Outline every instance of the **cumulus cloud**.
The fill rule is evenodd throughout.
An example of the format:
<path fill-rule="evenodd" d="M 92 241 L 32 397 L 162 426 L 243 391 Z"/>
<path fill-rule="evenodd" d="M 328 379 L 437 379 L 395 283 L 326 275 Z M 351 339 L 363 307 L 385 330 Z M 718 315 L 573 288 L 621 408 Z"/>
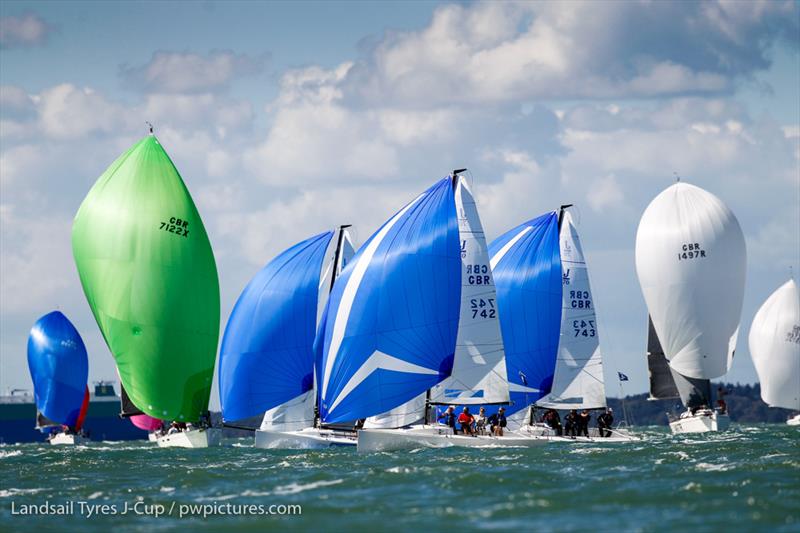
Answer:
<path fill-rule="evenodd" d="M 229 51 L 213 51 L 205 55 L 187 52 L 156 51 L 147 64 L 139 66 L 122 66 L 122 76 L 132 86 L 150 92 L 181 93 L 193 93 L 213 91 L 227 87 L 235 77 L 258 74 L 263 71 L 267 59 L 267 55 L 254 58 Z"/>
<path fill-rule="evenodd" d="M 391 32 L 375 46 L 371 53 L 356 64 L 348 76 L 348 90 L 355 94 L 352 100 L 389 101 L 408 106 L 434 107 L 443 103 L 502 102 L 535 98 L 541 99 L 647 97 L 731 92 L 737 79 L 769 66 L 768 47 L 777 39 L 789 38 L 797 47 L 798 15 L 796 3 L 763 1 L 755 2 L 709 2 L 692 4 L 661 2 L 536 2 L 532 3 L 484 2 L 474 6 L 446 5 L 437 9 L 429 26 L 419 31 Z"/>
<path fill-rule="evenodd" d="M 17 48 L 34 46 L 43 44 L 52 28 L 40 17 L 36 14 L 30 13 L 17 16 L 6 16 L 0 17 L 0 47 L 5 48 Z"/>

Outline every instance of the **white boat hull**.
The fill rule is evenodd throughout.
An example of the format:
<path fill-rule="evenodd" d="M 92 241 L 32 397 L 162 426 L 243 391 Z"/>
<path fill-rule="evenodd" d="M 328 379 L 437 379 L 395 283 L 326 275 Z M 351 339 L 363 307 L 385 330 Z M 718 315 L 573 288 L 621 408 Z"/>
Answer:
<path fill-rule="evenodd" d="M 350 435 L 346 433 L 327 429 L 307 428 L 301 430 L 291 431 L 259 430 L 255 431 L 255 447 L 266 449 L 324 449 L 332 447 L 356 446 L 355 434 Z"/>
<path fill-rule="evenodd" d="M 727 430 L 730 424 L 730 417 L 726 414 L 722 414 L 716 411 L 706 410 L 698 410 L 695 414 L 691 415 L 685 413 L 679 418 L 670 420 L 670 428 L 673 434 L 699 433 L 723 431 Z"/>
<path fill-rule="evenodd" d="M 215 428 L 208 428 L 204 429 L 192 429 L 155 437 L 155 441 L 159 447 L 203 448 L 211 446 L 217 446 L 221 444 L 222 430 Z"/>
<path fill-rule="evenodd" d="M 73 434 L 69 434 L 61 432 L 53 436 L 49 441 L 51 445 L 74 445 L 85 444 L 91 441 L 88 438 Z"/>
<path fill-rule="evenodd" d="M 637 442 L 642 439 L 636 436 L 629 431 L 621 428 L 614 429 L 610 429 L 611 435 L 607 437 L 601 436 L 598 428 L 589 428 L 589 436 L 578 436 L 574 437 L 557 435 L 554 429 L 542 424 L 535 424 L 531 425 L 525 425 L 513 433 L 515 433 L 526 436 L 530 438 L 546 440 L 553 442 L 580 443 L 616 443 Z"/>
<path fill-rule="evenodd" d="M 153 432 L 149 432 L 151 433 L 148 433 L 148 440 L 151 442 L 157 442 L 158 436 L 158 434 Z"/>
<path fill-rule="evenodd" d="M 787 420 L 787 424 L 791 426 L 799 426 L 800 424 L 800 414 L 798 414 L 793 417 L 792 417 Z"/>
<path fill-rule="evenodd" d="M 424 448 L 468 447 L 472 448 L 489 447 L 529 447 L 541 445 L 546 443 L 546 439 L 538 439 L 512 432 L 508 432 L 502 437 L 487 435 L 472 436 L 454 434 L 451 428 L 444 426 L 425 426 L 421 425 L 400 429 L 363 429 L 358 432 L 358 451 L 368 453 L 373 452 L 394 451 Z"/>

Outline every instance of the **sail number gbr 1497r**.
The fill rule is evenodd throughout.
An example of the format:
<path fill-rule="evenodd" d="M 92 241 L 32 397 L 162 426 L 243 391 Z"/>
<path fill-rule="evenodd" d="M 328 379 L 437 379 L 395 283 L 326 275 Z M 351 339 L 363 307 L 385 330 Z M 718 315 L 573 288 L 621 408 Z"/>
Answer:
<path fill-rule="evenodd" d="M 180 235 L 188 238 L 189 231 L 188 228 L 188 221 L 175 217 L 170 217 L 168 222 L 161 221 L 159 229 L 165 231 L 178 235 Z"/>
<path fill-rule="evenodd" d="M 706 252 L 702 249 L 698 243 L 684 243 L 682 246 L 682 251 L 678 253 L 678 257 L 679 261 L 686 260 L 697 259 L 706 257 Z"/>

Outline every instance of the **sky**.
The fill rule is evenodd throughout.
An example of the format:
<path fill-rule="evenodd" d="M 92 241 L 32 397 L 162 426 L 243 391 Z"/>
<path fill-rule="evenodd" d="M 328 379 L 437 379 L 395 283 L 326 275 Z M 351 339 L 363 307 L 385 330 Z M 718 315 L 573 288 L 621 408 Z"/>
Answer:
<path fill-rule="evenodd" d="M 728 382 L 757 382 L 746 341 L 751 320 L 768 295 L 800 269 L 800 3 L 794 1 L 622 2 L 126 2 L 4 2 L 0 3 L 0 390 L 31 387 L 26 360 L 27 335 L 37 318 L 56 308 L 65 313 L 81 332 L 90 354 L 90 381 L 115 378 L 114 364 L 84 297 L 70 251 L 71 220 L 92 184 L 115 158 L 145 134 L 148 120 L 187 183 L 210 235 L 220 276 L 223 324 L 246 282 L 277 253 L 312 234 L 349 222 L 361 243 L 398 209 L 453 168 L 469 167 L 487 237 L 491 240 L 520 223 L 571 202 L 588 263 L 598 317 L 608 395 L 619 395 L 616 372 L 626 373 L 625 394 L 647 390 L 645 353 L 647 312 L 634 269 L 634 241 L 639 218 L 652 198 L 675 181 L 675 174 L 718 195 L 738 216 L 748 244 L 747 280 L 738 346 Z"/>

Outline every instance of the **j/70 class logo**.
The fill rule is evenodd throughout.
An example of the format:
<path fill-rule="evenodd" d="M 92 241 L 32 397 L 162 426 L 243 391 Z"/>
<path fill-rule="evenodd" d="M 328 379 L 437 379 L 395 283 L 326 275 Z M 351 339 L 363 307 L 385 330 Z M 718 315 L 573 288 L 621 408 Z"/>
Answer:
<path fill-rule="evenodd" d="M 705 250 L 701 249 L 699 243 L 684 243 L 682 246 L 682 251 L 678 253 L 678 257 L 679 261 L 684 260 L 689 260 L 694 259 L 705 258 L 706 254 Z"/>
<path fill-rule="evenodd" d="M 187 238 L 189 233 L 188 226 L 189 222 L 176 217 L 170 217 L 168 222 L 161 221 L 160 225 L 159 230 L 163 230 L 172 233 L 176 235 L 183 236 Z"/>

